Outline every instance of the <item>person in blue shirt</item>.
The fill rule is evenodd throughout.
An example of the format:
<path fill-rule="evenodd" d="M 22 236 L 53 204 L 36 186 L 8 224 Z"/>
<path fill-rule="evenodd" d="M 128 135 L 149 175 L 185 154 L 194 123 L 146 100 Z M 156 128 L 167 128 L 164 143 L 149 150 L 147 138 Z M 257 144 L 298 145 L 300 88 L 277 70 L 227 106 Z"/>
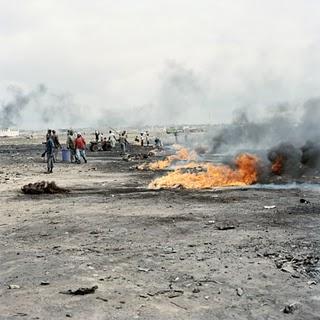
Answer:
<path fill-rule="evenodd" d="M 48 173 L 52 173 L 53 171 L 54 154 L 55 146 L 52 135 L 52 133 L 51 133 L 47 135 L 46 147 L 45 151 L 42 155 L 42 157 L 46 157 L 44 156 L 47 155 L 47 167 Z"/>

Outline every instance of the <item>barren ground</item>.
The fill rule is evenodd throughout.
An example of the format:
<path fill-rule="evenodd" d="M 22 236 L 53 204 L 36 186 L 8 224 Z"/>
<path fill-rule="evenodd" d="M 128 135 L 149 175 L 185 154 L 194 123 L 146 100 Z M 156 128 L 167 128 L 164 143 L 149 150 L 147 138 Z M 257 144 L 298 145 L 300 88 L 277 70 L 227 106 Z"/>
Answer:
<path fill-rule="evenodd" d="M 62 319 L 69 317 L 76 319 L 286 319 L 320 319 L 320 271 L 318 259 L 320 255 L 320 208 L 319 191 L 298 189 L 276 190 L 242 188 L 199 191 L 175 190 L 148 190 L 147 185 L 156 176 L 163 173 L 139 172 L 129 168 L 138 162 L 122 162 L 118 152 L 89 153 L 88 165 L 80 165 L 57 163 L 52 175 L 44 174 L 45 166 L 40 157 L 42 145 L 18 143 L 11 144 L 10 140 L 2 140 L 0 147 L 0 319 Z M 25 183 L 52 179 L 60 186 L 72 189 L 69 194 L 32 196 L 22 194 L 20 189 Z M 80 296 L 65 295 L 59 292 L 98 285 L 96 293 Z M 290 303 L 295 303 L 292 313 L 286 314 L 282 310 Z M 311 204 L 300 203 L 300 198 L 307 199 Z M 264 209 L 266 205 L 276 205 L 275 209 Z"/>

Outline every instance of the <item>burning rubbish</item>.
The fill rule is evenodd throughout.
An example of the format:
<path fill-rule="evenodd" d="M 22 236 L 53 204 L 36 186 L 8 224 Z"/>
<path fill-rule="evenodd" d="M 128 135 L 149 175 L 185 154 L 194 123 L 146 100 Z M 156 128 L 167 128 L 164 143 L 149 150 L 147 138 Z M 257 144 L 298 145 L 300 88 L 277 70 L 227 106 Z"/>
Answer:
<path fill-rule="evenodd" d="M 301 150 L 297 148 L 293 145 L 288 143 L 282 143 L 269 150 L 268 154 L 268 160 L 272 163 L 271 170 L 273 174 L 278 175 L 284 174 L 289 174 L 293 176 L 299 176 L 301 173 L 302 164 L 301 163 L 301 158 L 302 154 Z"/>
<path fill-rule="evenodd" d="M 70 191 L 69 190 L 64 188 L 58 187 L 54 181 L 50 182 L 46 181 L 40 181 L 42 182 L 31 183 L 24 185 L 21 189 L 23 193 L 28 194 L 52 194 L 67 193 Z"/>
<path fill-rule="evenodd" d="M 301 148 L 297 147 L 292 144 L 288 143 L 282 143 L 270 149 L 268 153 L 268 158 L 271 163 L 271 170 L 273 174 L 278 175 L 286 174 L 295 177 L 299 177 L 306 172 L 310 171 L 310 170 L 314 172 L 314 170 L 319 168 L 320 162 L 320 148 L 319 144 L 314 143 L 308 140 Z"/>
<path fill-rule="evenodd" d="M 149 189 L 170 188 L 205 189 L 219 187 L 252 185 L 258 182 L 263 183 L 271 183 L 278 176 L 277 181 L 283 180 L 281 175 L 291 179 L 300 178 L 305 174 L 314 174 L 320 163 L 320 148 L 318 144 L 308 142 L 302 148 L 289 143 L 282 143 L 272 148 L 265 154 L 259 152 L 259 156 L 247 153 L 242 153 L 235 158 L 230 165 L 225 162 L 226 158 L 219 159 L 219 162 L 198 162 L 199 157 L 197 152 L 189 150 L 178 145 L 174 147 L 177 151 L 176 154 L 168 156 L 162 160 L 151 163 L 144 163 L 136 168 L 140 170 L 149 170 L 153 171 L 164 170 L 172 170 L 167 175 L 156 179 L 149 184 Z M 212 154 L 215 160 L 217 159 L 216 154 Z M 208 160 L 208 153 L 204 158 Z"/>
<path fill-rule="evenodd" d="M 140 170 L 153 170 L 151 171 L 163 170 L 170 167 L 171 166 L 180 161 L 191 161 L 196 160 L 197 156 L 197 155 L 194 151 L 190 152 L 185 148 L 179 148 L 179 149 L 176 154 L 167 157 L 163 160 L 161 160 L 151 163 L 138 166 L 139 171 Z"/>
<path fill-rule="evenodd" d="M 217 187 L 250 185 L 256 183 L 258 179 L 259 163 L 259 158 L 254 155 L 248 154 L 240 154 L 235 160 L 235 169 L 232 168 L 226 165 L 214 165 L 209 163 L 205 163 L 201 165 L 204 169 L 203 171 L 196 173 L 183 172 L 182 168 L 178 168 L 174 171 L 169 173 L 165 176 L 156 179 L 149 184 L 149 188 L 155 189 L 164 188 L 175 188 L 198 189 L 207 189 Z"/>
<path fill-rule="evenodd" d="M 283 156 L 279 155 L 280 156 L 276 156 L 276 157 L 272 164 L 271 169 L 272 173 L 276 174 L 277 175 L 281 175 L 283 168 L 283 167 L 285 160 Z"/>

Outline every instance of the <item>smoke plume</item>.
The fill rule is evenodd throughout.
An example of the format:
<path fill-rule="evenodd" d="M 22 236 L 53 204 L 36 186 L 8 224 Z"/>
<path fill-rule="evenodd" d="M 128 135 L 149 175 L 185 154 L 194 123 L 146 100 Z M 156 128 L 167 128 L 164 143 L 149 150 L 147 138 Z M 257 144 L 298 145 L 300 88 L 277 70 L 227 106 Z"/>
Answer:
<path fill-rule="evenodd" d="M 69 94 L 66 93 L 58 94 L 51 92 L 45 85 L 41 84 L 38 87 L 31 91 L 27 91 L 18 86 L 10 85 L 7 90 L 9 96 L 8 101 L 2 102 L 0 105 L 0 126 L 5 128 L 9 127 L 30 128 L 30 124 L 32 125 L 31 129 L 40 128 L 44 128 L 48 126 L 55 126 L 59 128 L 64 127 L 78 126 L 85 124 L 84 119 L 84 107 L 80 106 L 73 101 L 73 97 Z"/>

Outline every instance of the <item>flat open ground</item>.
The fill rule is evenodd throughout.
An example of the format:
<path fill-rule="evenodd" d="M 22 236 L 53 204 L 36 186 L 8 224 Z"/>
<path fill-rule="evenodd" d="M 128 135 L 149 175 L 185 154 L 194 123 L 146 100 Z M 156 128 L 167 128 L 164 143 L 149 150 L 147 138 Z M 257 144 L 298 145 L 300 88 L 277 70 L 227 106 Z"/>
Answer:
<path fill-rule="evenodd" d="M 52 175 L 44 174 L 45 166 L 40 157 L 42 146 L 22 141 L 13 144 L 8 140 L 1 140 L 0 149 L 0 319 L 62 319 L 69 317 L 76 319 L 304 319 L 320 319 L 320 271 L 318 259 L 320 255 L 320 198 L 316 188 L 311 190 L 293 189 L 288 190 L 243 188 L 200 191 L 180 190 L 148 190 L 147 185 L 154 177 L 164 173 L 131 170 L 137 162 L 123 162 L 118 152 L 101 152 L 89 154 L 88 165 L 57 164 Z M 19 189 L 25 184 L 43 180 L 54 180 L 59 186 L 71 189 L 70 194 L 54 195 L 23 195 Z M 59 292 L 96 285 L 98 289 L 92 294 L 77 296 L 67 295 Z M 283 308 L 291 303 L 295 304 L 290 313 L 284 313 Z M 300 203 L 300 198 L 307 199 L 311 204 Z M 274 209 L 263 208 L 274 205 Z"/>

